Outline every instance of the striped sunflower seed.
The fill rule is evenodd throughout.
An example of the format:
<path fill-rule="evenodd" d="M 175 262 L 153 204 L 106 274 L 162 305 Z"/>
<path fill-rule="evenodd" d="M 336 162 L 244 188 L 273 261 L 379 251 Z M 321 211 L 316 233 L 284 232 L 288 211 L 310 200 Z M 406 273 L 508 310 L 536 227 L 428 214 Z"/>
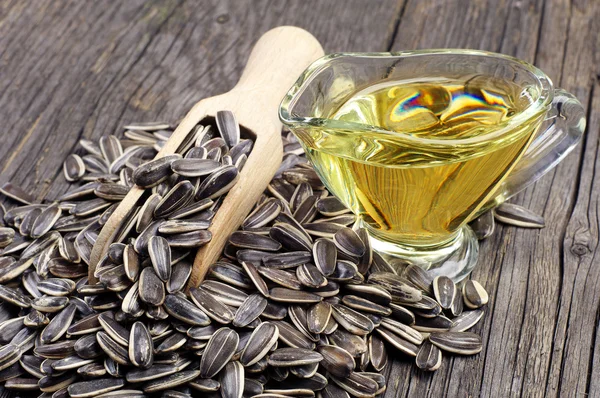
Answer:
<path fill-rule="evenodd" d="M 429 341 L 441 349 L 450 352 L 462 355 L 471 355 L 479 353 L 482 349 L 482 341 L 480 336 L 474 333 L 468 332 L 447 332 L 443 333 L 432 333 L 429 337 Z"/>
<path fill-rule="evenodd" d="M 467 280 L 463 287 L 463 294 L 464 304 L 471 309 L 475 309 L 479 308 L 488 303 L 489 297 L 487 292 L 479 282 L 472 280 Z"/>
<path fill-rule="evenodd" d="M 524 228 L 541 228 L 545 227 L 544 218 L 521 206 L 509 203 L 503 203 L 494 209 L 494 215 L 495 219 L 503 223 Z"/>

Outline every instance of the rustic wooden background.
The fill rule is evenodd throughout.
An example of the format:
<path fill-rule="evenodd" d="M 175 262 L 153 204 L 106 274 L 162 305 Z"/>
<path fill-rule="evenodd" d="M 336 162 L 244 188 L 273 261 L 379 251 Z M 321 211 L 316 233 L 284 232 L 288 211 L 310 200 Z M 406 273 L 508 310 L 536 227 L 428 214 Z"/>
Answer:
<path fill-rule="evenodd" d="M 513 55 L 538 65 L 560 86 L 574 93 L 586 107 L 589 127 L 581 146 L 555 169 L 514 201 L 544 215 L 548 225 L 543 231 L 500 227 L 494 236 L 482 244 L 480 264 L 473 275 L 490 291 L 491 302 L 484 320 L 476 329 L 484 338 L 484 351 L 475 357 L 447 359 L 435 374 L 424 374 L 399 357 L 392 365 L 386 397 L 492 397 L 525 396 L 600 397 L 600 335 L 596 335 L 600 316 L 600 266 L 598 242 L 600 211 L 600 166 L 598 159 L 600 124 L 600 0 L 290 0 L 114 1 L 0 0 L 0 183 L 10 180 L 35 192 L 38 198 L 53 198 L 67 189 L 60 167 L 65 156 L 74 150 L 79 138 L 99 138 L 129 121 L 174 120 L 184 115 L 195 101 L 229 90 L 237 80 L 254 41 L 269 28 L 290 23 L 312 31 L 327 51 L 380 51 L 444 47 L 484 49 Z"/>

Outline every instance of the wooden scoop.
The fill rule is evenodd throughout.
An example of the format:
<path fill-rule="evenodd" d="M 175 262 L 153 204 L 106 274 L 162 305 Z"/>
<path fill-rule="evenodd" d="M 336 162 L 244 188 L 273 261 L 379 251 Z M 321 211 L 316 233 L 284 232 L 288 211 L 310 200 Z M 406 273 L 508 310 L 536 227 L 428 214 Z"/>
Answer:
<path fill-rule="evenodd" d="M 175 130 L 171 137 L 154 159 L 173 154 L 195 126 L 207 117 L 215 117 L 219 110 L 229 110 L 233 112 L 240 126 L 251 131 L 256 137 L 253 148 L 235 186 L 231 189 L 214 217 L 210 229 L 213 239 L 197 252 L 188 286 L 198 286 L 211 264 L 218 259 L 230 234 L 237 229 L 272 179 L 282 160 L 281 123 L 278 117 L 278 106 L 283 97 L 299 76 L 311 63 L 323 55 L 323 50 L 320 44 L 309 32 L 296 27 L 286 26 L 273 29 L 264 34 L 255 45 L 244 71 L 237 85 L 227 93 L 198 101 Z M 122 201 L 101 230 L 92 251 L 89 267 L 89 283 L 95 283 L 94 270 L 112 242 L 122 221 L 132 210 L 145 191 L 134 186 Z"/>

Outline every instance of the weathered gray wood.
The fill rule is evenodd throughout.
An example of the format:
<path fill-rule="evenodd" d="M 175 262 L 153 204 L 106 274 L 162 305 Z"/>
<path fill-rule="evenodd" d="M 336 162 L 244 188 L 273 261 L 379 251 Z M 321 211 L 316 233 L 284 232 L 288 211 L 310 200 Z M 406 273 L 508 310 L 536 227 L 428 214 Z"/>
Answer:
<path fill-rule="evenodd" d="M 210 1 L 181 1 L 171 0 L 148 2 L 133 0 L 108 2 L 26 1 L 2 2 L 0 10 L 0 63 L 2 70 L 0 81 L 0 113 L 3 124 L 0 152 L 1 181 L 12 180 L 34 191 L 38 198 L 58 196 L 67 186 L 58 172 L 62 159 L 77 147 L 77 139 L 95 137 L 114 132 L 125 122 L 160 119 L 177 120 L 199 99 L 227 91 L 235 84 L 252 46 L 261 34 L 275 26 L 288 24 L 303 27 L 314 33 L 330 52 L 345 50 L 364 51 L 379 51 L 387 49 L 402 2 L 389 0 L 370 5 L 368 14 L 362 11 L 361 1 L 346 2 L 344 8 L 333 2 Z"/>
<path fill-rule="evenodd" d="M 487 397 L 530 396 L 572 396 L 600 394 L 591 371 L 599 372 L 598 353 L 594 350 L 598 305 L 598 282 L 592 263 L 598 240 L 598 221 L 593 199 L 598 197 L 597 188 L 592 186 L 595 161 L 598 155 L 597 140 L 598 124 L 592 121 L 599 110 L 597 102 L 592 104 L 585 150 L 579 148 L 551 173 L 513 200 L 545 216 L 548 227 L 540 231 L 502 227 L 481 246 L 481 263 L 472 275 L 490 291 L 491 301 L 483 323 L 475 328 L 484 338 L 484 350 L 477 358 L 447 358 L 438 373 L 431 375 L 416 371 L 399 362 L 394 363 L 391 379 L 400 381 L 388 387 L 388 396 L 483 396 Z M 474 2 L 409 1 L 400 24 L 394 49 L 438 47 L 456 47 L 477 48 L 506 53 L 533 62 L 545 71 L 557 84 L 573 92 L 584 104 L 588 104 L 593 85 L 597 86 L 598 63 L 597 43 L 599 32 L 597 3 L 570 4 L 562 1 Z M 586 245 L 575 245 L 574 236 Z M 583 253 L 584 262 L 573 251 Z"/>
<path fill-rule="evenodd" d="M 526 230 L 502 226 L 481 247 L 482 262 L 472 276 L 488 289 L 491 299 L 485 319 L 474 329 L 484 337 L 484 351 L 476 357 L 448 358 L 434 375 L 417 371 L 410 360 L 394 352 L 386 397 L 428 397 L 587 396 L 600 397 L 600 339 L 597 332 L 600 303 L 600 272 L 598 265 L 600 170 L 598 165 L 600 125 L 600 2 L 593 0 L 449 0 L 321 1 L 213 0 L 197 1 L 169 0 L 148 2 L 137 0 L 102 2 L 0 0 L 0 130 L 0 183 L 11 180 L 36 193 L 38 198 L 54 198 L 67 189 L 60 167 L 65 156 L 76 148 L 79 137 L 97 138 L 130 121 L 177 120 L 199 99 L 227 91 L 235 84 L 256 38 L 272 27 L 289 23 L 313 32 L 327 51 L 377 51 L 443 47 L 476 48 L 507 53 L 537 64 L 560 86 L 572 91 L 588 108 L 588 130 L 584 144 L 548 175 L 513 200 L 545 216 L 548 226 L 542 230 Z"/>

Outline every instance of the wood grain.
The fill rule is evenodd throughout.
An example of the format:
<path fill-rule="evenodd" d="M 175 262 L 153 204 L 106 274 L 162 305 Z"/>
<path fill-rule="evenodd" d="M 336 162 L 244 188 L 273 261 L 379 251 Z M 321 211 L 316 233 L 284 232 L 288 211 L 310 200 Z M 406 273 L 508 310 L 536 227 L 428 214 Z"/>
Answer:
<path fill-rule="evenodd" d="M 489 290 L 491 299 L 485 318 L 475 329 L 484 337 L 484 352 L 472 358 L 445 358 L 442 367 L 434 375 L 416 371 L 409 360 L 394 352 L 386 397 L 600 397 L 600 338 L 597 332 L 600 316 L 600 273 L 598 265 L 600 174 L 599 166 L 600 114 L 600 3 L 596 0 L 470 0 L 232 1 L 150 1 L 133 0 L 105 2 L 0 0 L 0 118 L 3 122 L 0 143 L 0 182 L 11 180 L 36 193 L 39 198 L 55 198 L 68 188 L 59 168 L 65 156 L 75 149 L 79 137 L 94 138 L 117 131 L 125 122 L 180 119 L 198 100 L 230 90 L 238 79 L 253 43 L 271 27 L 290 24 L 305 28 L 316 36 L 327 51 L 378 51 L 444 47 L 484 49 L 514 55 L 536 64 L 560 86 L 574 93 L 588 109 L 588 127 L 583 144 L 559 166 L 513 200 L 545 216 L 548 227 L 540 231 L 499 226 L 494 236 L 481 244 L 481 263 L 472 275 Z"/>

